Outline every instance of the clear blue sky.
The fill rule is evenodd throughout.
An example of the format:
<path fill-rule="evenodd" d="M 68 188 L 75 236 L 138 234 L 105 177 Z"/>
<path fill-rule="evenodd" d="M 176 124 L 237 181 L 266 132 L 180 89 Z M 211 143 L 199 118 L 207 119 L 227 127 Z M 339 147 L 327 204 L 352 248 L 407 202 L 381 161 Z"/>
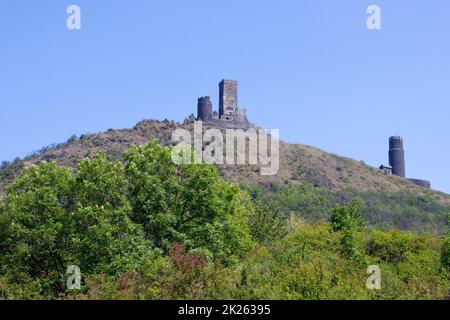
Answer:
<path fill-rule="evenodd" d="M 327 151 L 361 160 L 375 166 L 387 162 L 388 136 L 398 134 L 405 137 L 407 177 L 430 179 L 434 188 L 450 192 L 450 26 L 450 1 L 446 0 L 341 0 L 279 0 L 188 0 L 133 1 L 87 0 L 57 1 L 1 0 L 0 5 L 0 160 L 23 156 L 48 144 L 65 141 L 70 135 L 129 127 L 146 118 L 182 120 L 195 111 L 197 96 L 211 95 L 217 109 L 218 83 L 223 77 L 240 81 L 240 105 L 247 108 L 250 120 L 268 129 L 279 128 L 282 140 L 316 146 Z M 82 31 L 69 31 L 66 27 L 66 8 L 71 4 L 80 5 L 82 12 Z M 369 31 L 366 27 L 366 9 L 371 4 L 380 5 L 382 12 L 382 31 Z"/>

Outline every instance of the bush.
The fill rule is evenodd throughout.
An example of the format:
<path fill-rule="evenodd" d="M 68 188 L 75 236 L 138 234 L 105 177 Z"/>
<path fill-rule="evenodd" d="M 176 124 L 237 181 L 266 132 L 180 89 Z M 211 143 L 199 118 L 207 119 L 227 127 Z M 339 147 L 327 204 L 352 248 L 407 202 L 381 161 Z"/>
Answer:
<path fill-rule="evenodd" d="M 398 263 L 405 260 L 409 252 L 418 252 L 419 244 L 415 240 L 413 233 L 409 232 L 401 232 L 397 230 L 394 230 L 386 232 L 382 232 L 377 230 L 373 230 L 367 245 L 368 254 L 378 258 L 382 261 L 390 263 Z"/>
<path fill-rule="evenodd" d="M 254 213 L 250 217 L 250 227 L 253 238 L 261 244 L 265 245 L 282 238 L 286 235 L 287 231 L 286 224 L 286 218 L 280 211 L 278 204 L 272 201 L 267 202 L 259 201 L 254 203 Z"/>
<path fill-rule="evenodd" d="M 447 236 L 444 241 L 442 249 L 441 259 L 443 267 L 447 269 L 450 273 L 450 236 Z"/>
<path fill-rule="evenodd" d="M 352 201 L 347 205 L 337 205 L 331 215 L 331 230 L 334 232 L 340 232 L 341 236 L 341 245 L 343 254 L 348 258 L 356 261 L 361 264 L 366 264 L 366 259 L 361 241 L 361 231 L 365 224 L 364 219 L 360 211 L 360 207 L 356 201 Z"/>

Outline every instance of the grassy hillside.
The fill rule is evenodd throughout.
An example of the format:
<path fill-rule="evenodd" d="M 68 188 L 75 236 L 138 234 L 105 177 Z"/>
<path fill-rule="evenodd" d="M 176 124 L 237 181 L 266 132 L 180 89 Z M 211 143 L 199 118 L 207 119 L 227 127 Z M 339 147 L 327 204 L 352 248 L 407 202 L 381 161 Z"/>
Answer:
<path fill-rule="evenodd" d="M 330 209 L 337 203 L 344 203 L 357 197 L 363 199 L 369 223 L 382 227 L 396 226 L 401 229 L 424 230 L 442 234 L 447 225 L 447 217 L 450 212 L 450 195 L 441 192 L 424 189 L 400 177 L 386 175 L 375 168 L 368 166 L 361 162 L 331 154 L 310 146 L 280 142 L 280 170 L 276 176 L 260 176 L 258 167 L 246 165 L 238 166 L 223 166 L 219 168 L 222 176 L 227 180 L 239 184 L 255 196 L 269 198 L 279 201 L 282 208 L 282 213 L 286 215 L 293 213 L 308 220 L 326 220 Z M 105 152 L 109 159 L 121 159 L 124 152 L 132 145 L 141 145 L 154 138 L 164 145 L 170 145 L 172 132 L 178 127 L 192 129 L 192 124 L 179 124 L 172 121 L 160 121 L 146 120 L 139 123 L 132 129 L 116 130 L 111 129 L 105 132 L 70 138 L 66 143 L 47 147 L 23 160 L 17 160 L 10 164 L 5 164 L 0 171 L 0 198 L 4 188 L 21 170 L 41 161 L 54 161 L 59 165 L 74 167 L 78 160 L 96 155 L 100 152 Z"/>
<path fill-rule="evenodd" d="M 4 201 L 0 202 L 0 299 L 334 299 L 450 299 L 450 238 L 409 231 L 381 231 L 366 225 L 367 205 L 364 199 L 356 198 L 345 205 L 338 205 L 329 210 L 324 205 L 332 193 L 318 194 L 311 184 L 289 185 L 286 190 L 274 187 L 270 195 L 278 198 L 273 201 L 259 187 L 249 187 L 250 195 L 233 183 L 223 181 L 217 169 L 210 165 L 175 165 L 171 158 L 171 150 L 152 141 L 140 147 L 132 146 L 123 156 L 123 161 L 109 161 L 104 154 L 78 161 L 75 170 L 44 161 L 21 172 L 7 189 Z M 296 202 L 304 206 L 300 212 L 318 215 L 311 220 L 328 218 L 329 222 L 306 223 L 294 210 L 290 215 L 283 214 Z M 379 288 L 371 288 L 367 284 L 374 266 L 380 274 Z M 79 287 L 70 287 L 74 280 L 67 266 L 76 266 L 80 272 Z"/>

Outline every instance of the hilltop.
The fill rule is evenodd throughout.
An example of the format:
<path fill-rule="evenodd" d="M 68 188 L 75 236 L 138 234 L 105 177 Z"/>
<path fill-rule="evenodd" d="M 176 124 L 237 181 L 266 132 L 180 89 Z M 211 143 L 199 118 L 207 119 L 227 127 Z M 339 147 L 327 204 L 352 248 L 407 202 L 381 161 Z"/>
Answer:
<path fill-rule="evenodd" d="M 249 165 L 223 166 L 219 168 L 224 179 L 241 185 L 255 197 L 271 198 L 279 202 L 285 214 L 295 213 L 308 220 L 327 219 L 330 209 L 337 203 L 346 202 L 359 196 L 365 204 L 369 223 L 384 227 L 395 226 L 402 229 L 424 230 L 439 233 L 446 227 L 450 205 L 450 196 L 442 192 L 425 189 L 405 179 L 385 173 L 362 162 L 328 153 L 314 147 L 300 144 L 291 144 L 280 141 L 280 168 L 276 176 L 260 176 L 258 167 Z M 0 169 L 0 197 L 5 187 L 23 169 L 43 161 L 53 161 L 62 166 L 74 167 L 80 159 L 91 157 L 103 151 L 109 159 L 121 159 L 124 152 L 132 145 L 141 145 L 156 138 L 162 146 L 171 146 L 171 134 L 177 128 L 194 129 L 189 121 L 182 123 L 166 120 L 143 120 L 132 128 L 118 130 L 110 129 L 104 132 L 73 137 L 64 143 L 47 147 L 24 159 L 18 159 Z"/>

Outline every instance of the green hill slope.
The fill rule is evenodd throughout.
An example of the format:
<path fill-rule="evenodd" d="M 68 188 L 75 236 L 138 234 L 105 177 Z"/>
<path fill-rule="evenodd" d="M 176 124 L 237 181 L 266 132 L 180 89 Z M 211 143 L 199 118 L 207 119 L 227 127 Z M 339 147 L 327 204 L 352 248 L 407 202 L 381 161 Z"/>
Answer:
<path fill-rule="evenodd" d="M 258 167 L 246 165 L 236 166 L 220 166 L 221 174 L 225 179 L 239 184 L 249 191 L 252 196 L 275 199 L 279 202 L 283 213 L 287 215 L 293 213 L 308 220 L 326 220 L 331 209 L 338 203 L 344 203 L 356 197 L 360 197 L 364 203 L 367 219 L 372 224 L 381 227 L 395 226 L 401 229 L 424 230 L 439 234 L 446 228 L 450 206 L 450 195 L 441 192 L 424 189 L 400 177 L 386 175 L 375 168 L 368 166 L 361 162 L 331 154 L 310 146 L 280 142 L 280 169 L 276 176 L 260 176 Z M 54 161 L 61 165 L 73 167 L 79 159 L 91 157 L 100 152 L 105 152 L 109 159 L 120 159 L 125 151 L 132 145 L 141 145 L 153 139 L 157 140 L 163 145 L 171 145 L 171 133 L 178 127 L 192 129 L 192 124 L 181 124 L 171 121 L 144 120 L 131 129 L 115 130 L 111 129 L 105 132 L 84 135 L 79 138 L 71 138 L 65 143 L 48 147 L 22 160 L 17 160 L 10 164 L 5 164 L 0 171 L 0 197 L 5 187 L 22 169 L 42 161 Z"/>

